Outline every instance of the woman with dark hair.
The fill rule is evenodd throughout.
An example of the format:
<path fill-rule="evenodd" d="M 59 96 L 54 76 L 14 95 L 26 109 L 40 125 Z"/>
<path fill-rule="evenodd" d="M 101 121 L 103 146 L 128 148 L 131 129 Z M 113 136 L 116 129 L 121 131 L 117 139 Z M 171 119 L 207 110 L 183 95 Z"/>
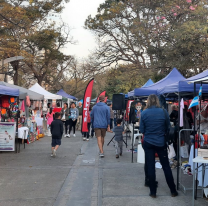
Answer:
<path fill-rule="evenodd" d="M 166 181 L 170 189 L 171 194 L 172 198 L 178 195 L 169 163 L 168 155 L 167 150 L 167 146 L 165 142 L 165 135 L 167 130 L 166 125 L 170 125 L 169 115 L 168 115 L 167 111 L 160 108 L 159 98 L 155 95 L 150 95 L 148 98 L 146 108 L 141 114 L 140 125 L 140 130 L 144 135 L 144 139 L 143 146 L 145 153 L 145 161 L 148 162 L 147 167 L 147 173 L 149 181 L 150 195 L 152 198 L 156 198 L 157 188 L 156 176 L 155 171 L 155 153 L 157 153 L 159 157 L 161 165 L 165 175 Z"/>
<path fill-rule="evenodd" d="M 69 115 L 70 113 L 69 120 L 69 133 L 68 137 L 70 137 L 70 133 L 73 127 L 73 135 L 75 138 L 76 134 L 75 136 L 75 131 L 77 120 L 79 116 L 79 111 L 76 107 L 75 103 L 73 101 L 70 106 Z"/>
<path fill-rule="evenodd" d="M 65 126 L 65 137 L 69 137 L 69 134 L 67 134 L 67 131 L 69 123 L 69 112 L 68 103 L 64 103 L 64 106 L 61 111 L 61 119 L 63 123 Z"/>

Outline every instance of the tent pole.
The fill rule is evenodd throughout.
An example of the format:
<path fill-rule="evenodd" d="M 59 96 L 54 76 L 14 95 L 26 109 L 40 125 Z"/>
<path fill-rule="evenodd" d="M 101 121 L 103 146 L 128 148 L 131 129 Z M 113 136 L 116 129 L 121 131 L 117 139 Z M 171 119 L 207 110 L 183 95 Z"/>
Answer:
<path fill-rule="evenodd" d="M 180 150 L 179 152 L 180 148 L 181 142 L 179 142 L 179 130 L 177 133 L 177 190 L 179 190 L 179 160 L 180 158 L 179 159 Z M 178 125 L 179 127 L 178 127 L 180 131 L 180 116 L 181 115 L 180 112 L 180 105 L 181 97 L 179 92 L 178 99 L 178 108 L 179 106 L 178 113 L 178 121 L 179 119 L 178 123 L 179 125 Z"/>

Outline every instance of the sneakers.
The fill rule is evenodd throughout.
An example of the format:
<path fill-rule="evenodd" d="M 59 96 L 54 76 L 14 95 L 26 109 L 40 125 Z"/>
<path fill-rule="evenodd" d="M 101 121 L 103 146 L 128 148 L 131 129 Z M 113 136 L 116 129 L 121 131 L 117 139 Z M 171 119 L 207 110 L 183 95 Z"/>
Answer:
<path fill-rule="evenodd" d="M 103 155 L 105 154 L 101 153 L 98 155 L 102 158 L 105 156 Z"/>
<path fill-rule="evenodd" d="M 122 153 L 120 153 L 120 156 L 122 156 Z"/>
<path fill-rule="evenodd" d="M 87 139 L 84 137 L 83 140 L 84 141 Z"/>
<path fill-rule="evenodd" d="M 74 137 L 77 137 L 75 136 L 77 135 L 73 134 Z"/>
<path fill-rule="evenodd" d="M 119 155 L 116 155 L 116 158 L 119 158 Z"/>
<path fill-rule="evenodd" d="M 64 135 L 65 139 L 68 135 L 66 134 Z"/>
<path fill-rule="evenodd" d="M 51 156 L 52 157 L 54 157 L 52 153 Z"/>
<path fill-rule="evenodd" d="M 52 153 L 55 158 L 56 155 L 56 150 L 54 149 Z"/>
<path fill-rule="evenodd" d="M 86 141 L 89 141 L 89 138 L 87 138 Z"/>

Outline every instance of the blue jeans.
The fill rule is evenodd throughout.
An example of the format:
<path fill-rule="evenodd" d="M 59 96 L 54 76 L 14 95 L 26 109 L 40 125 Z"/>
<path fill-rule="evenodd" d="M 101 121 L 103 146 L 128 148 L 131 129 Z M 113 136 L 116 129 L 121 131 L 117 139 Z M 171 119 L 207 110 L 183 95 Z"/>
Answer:
<path fill-rule="evenodd" d="M 147 165 L 147 170 L 149 181 L 150 191 L 152 194 L 156 194 L 156 189 L 157 187 L 155 181 L 156 181 L 155 166 L 155 153 L 157 153 L 160 160 L 161 165 L 165 175 L 166 181 L 170 189 L 171 193 L 177 192 L 176 191 L 176 187 L 174 181 L 174 180 L 170 166 L 168 156 L 167 150 L 167 146 L 159 147 L 151 144 L 145 141 L 144 140 L 143 146 L 145 153 L 145 162 Z"/>

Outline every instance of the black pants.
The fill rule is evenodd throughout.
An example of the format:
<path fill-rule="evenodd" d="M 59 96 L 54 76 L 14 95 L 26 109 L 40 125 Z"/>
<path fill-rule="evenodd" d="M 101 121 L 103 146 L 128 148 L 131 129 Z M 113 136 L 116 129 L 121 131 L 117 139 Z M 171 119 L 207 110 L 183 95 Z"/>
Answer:
<path fill-rule="evenodd" d="M 110 129 L 113 129 L 113 121 L 115 120 L 111 119 L 110 120 Z"/>
<path fill-rule="evenodd" d="M 65 126 L 65 134 L 67 134 L 68 124 L 69 126 L 69 120 L 65 120 L 67 121 L 63 121 L 63 123 Z"/>
<path fill-rule="evenodd" d="M 149 181 L 147 169 L 147 165 L 146 161 L 147 163 L 146 158 L 146 154 L 145 156 L 145 162 L 144 166 L 145 178 L 145 184 L 148 184 L 149 186 Z M 143 142 L 142 144 L 143 150 L 144 148 L 143 144 L 144 146 Z"/>
<path fill-rule="evenodd" d="M 155 153 L 157 153 L 159 157 L 161 165 L 165 175 L 166 181 L 170 189 L 171 193 L 172 193 L 176 192 L 176 188 L 173 177 L 171 169 L 169 163 L 168 155 L 166 146 L 160 147 L 150 144 L 145 141 L 144 141 L 143 145 L 145 153 L 145 158 L 146 164 L 148 161 L 147 168 L 148 177 L 149 179 L 150 191 L 152 194 L 156 194 L 156 185 L 155 180 L 156 182 L 155 165 Z"/>
<path fill-rule="evenodd" d="M 88 140 L 89 138 L 90 131 L 91 123 L 87 123 L 88 128 L 88 132 L 84 132 L 84 137 L 87 137 Z"/>
<path fill-rule="evenodd" d="M 69 135 L 72 129 L 73 126 L 73 132 L 75 135 L 75 131 L 77 120 L 77 118 L 74 122 L 72 119 L 69 119 Z"/>

